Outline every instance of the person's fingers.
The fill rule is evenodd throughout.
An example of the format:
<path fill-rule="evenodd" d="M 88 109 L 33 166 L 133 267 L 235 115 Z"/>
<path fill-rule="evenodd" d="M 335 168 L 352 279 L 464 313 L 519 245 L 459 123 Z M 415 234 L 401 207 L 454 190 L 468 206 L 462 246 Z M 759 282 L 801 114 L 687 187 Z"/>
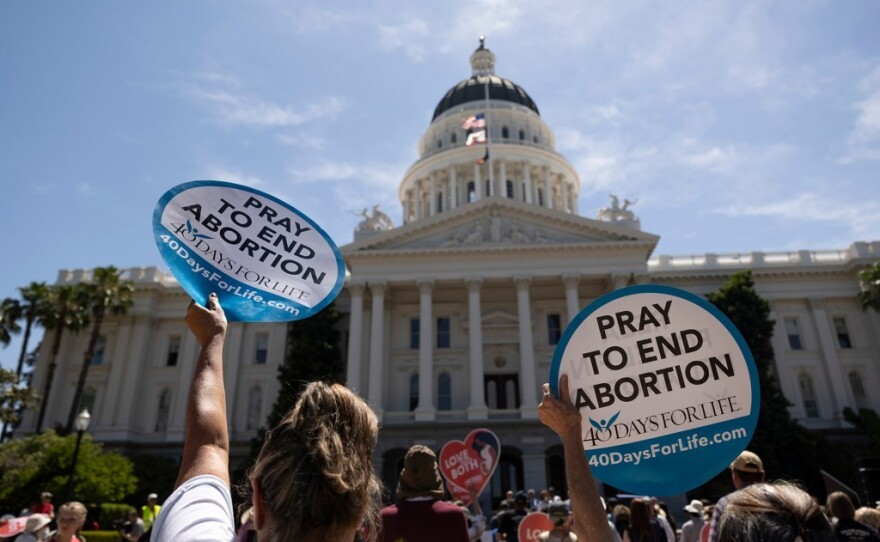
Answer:
<path fill-rule="evenodd" d="M 549 383 L 544 383 L 542 387 L 542 391 L 544 396 L 548 396 L 550 393 L 550 388 Z"/>
<path fill-rule="evenodd" d="M 219 305 L 218 299 L 216 293 L 211 293 L 208 297 L 207 301 L 206 306 L 209 310 L 215 310 Z"/>
<path fill-rule="evenodd" d="M 569 389 L 568 384 L 568 374 L 563 374 L 559 382 L 560 394 L 560 398 L 564 404 L 571 404 Z"/>

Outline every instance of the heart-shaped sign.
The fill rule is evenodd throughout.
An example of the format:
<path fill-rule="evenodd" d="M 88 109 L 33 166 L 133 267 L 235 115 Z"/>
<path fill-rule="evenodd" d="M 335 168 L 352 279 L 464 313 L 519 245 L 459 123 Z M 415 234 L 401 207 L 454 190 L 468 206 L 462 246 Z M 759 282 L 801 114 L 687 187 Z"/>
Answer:
<path fill-rule="evenodd" d="M 519 542 L 538 542 L 539 536 L 542 532 L 553 530 L 553 524 L 548 515 L 542 512 L 534 512 L 525 516 L 520 523 L 518 529 Z"/>
<path fill-rule="evenodd" d="M 440 470 L 447 482 L 448 487 L 454 498 L 459 499 L 469 505 L 470 499 L 468 488 L 473 488 L 476 494 L 480 494 L 488 483 L 497 465 L 500 455 L 500 442 L 497 436 L 490 430 L 482 428 L 470 432 L 464 441 L 456 440 L 447 442 L 441 450 L 439 459 L 440 465 Z"/>
<path fill-rule="evenodd" d="M 18 518 L 11 518 L 5 521 L 0 522 L 0 538 L 12 537 L 24 531 L 28 517 L 20 517 Z"/>

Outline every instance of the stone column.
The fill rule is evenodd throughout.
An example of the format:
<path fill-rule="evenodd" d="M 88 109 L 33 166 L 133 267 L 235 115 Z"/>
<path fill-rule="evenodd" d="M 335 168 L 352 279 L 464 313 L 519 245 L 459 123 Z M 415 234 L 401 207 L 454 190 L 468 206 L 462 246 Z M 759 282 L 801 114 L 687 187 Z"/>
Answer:
<path fill-rule="evenodd" d="M 449 206 L 450 210 L 455 209 L 459 204 L 460 191 L 459 189 L 455 166 L 451 166 L 449 169 L 449 185 L 450 189 Z"/>
<path fill-rule="evenodd" d="M 419 401 L 415 413 L 415 420 L 420 421 L 430 421 L 435 419 L 435 408 L 433 402 L 433 346 L 434 342 L 432 300 L 433 281 L 429 280 L 417 281 L 420 297 L 419 346 Z"/>
<path fill-rule="evenodd" d="M 412 193 L 410 190 L 406 190 L 404 198 L 404 204 L 403 223 L 405 224 L 410 221 Z"/>
<path fill-rule="evenodd" d="M 468 420 L 486 420 L 488 416 L 488 409 L 486 405 L 484 391 L 483 345 L 482 336 L 482 321 L 480 291 L 482 283 L 482 278 L 467 278 L 465 282 L 468 292 L 469 360 L 470 390 L 470 405 L 468 409 Z"/>
<path fill-rule="evenodd" d="M 120 393 L 122 389 L 124 375 L 126 383 L 133 380 L 137 381 L 136 369 L 130 367 L 134 365 L 128 349 L 132 346 L 130 338 L 131 330 L 134 325 L 135 317 L 123 317 L 119 319 L 112 356 L 106 356 L 110 361 L 110 372 L 104 400 L 101 411 L 91 413 L 94 427 L 96 429 L 112 426 L 114 414 L 119 410 Z"/>
<path fill-rule="evenodd" d="M 230 322 L 228 327 L 224 350 L 224 373 L 228 427 L 235 429 L 233 421 L 237 406 L 237 402 L 236 385 L 239 381 L 239 372 L 241 361 L 245 357 L 242 351 L 244 330 L 245 324 L 240 322 Z M 247 405 L 248 397 L 243 397 L 244 405 Z"/>
<path fill-rule="evenodd" d="M 567 213 L 570 212 L 568 205 L 569 204 L 568 197 L 568 187 L 564 175 L 559 174 L 559 181 L 561 189 L 562 211 Z"/>
<path fill-rule="evenodd" d="M 625 274 L 612 274 L 610 278 L 612 283 L 613 290 L 621 289 L 629 285 L 630 276 Z"/>
<path fill-rule="evenodd" d="M 497 194 L 501 197 L 507 198 L 506 185 L 507 181 L 506 162 L 500 160 L 499 165 L 500 172 L 499 177 L 500 177 L 497 183 L 498 189 Z"/>
<path fill-rule="evenodd" d="M 177 389 L 172 402 L 171 414 L 166 433 L 166 441 L 178 441 L 184 439 L 185 416 L 187 405 L 187 399 L 197 359 L 200 349 L 195 339 L 191 333 L 185 332 L 182 338 L 181 352 L 179 358 L 180 376 Z M 121 419 L 123 423 L 129 420 L 125 418 Z"/>
<path fill-rule="evenodd" d="M 423 213 L 421 191 L 421 183 L 419 179 L 414 181 L 414 190 L 415 220 L 419 220 L 423 217 Z"/>
<path fill-rule="evenodd" d="M 369 404 L 381 422 L 384 413 L 383 409 L 384 351 L 384 299 L 386 287 L 386 282 L 369 283 L 372 299 L 371 324 L 368 399 Z"/>
<path fill-rule="evenodd" d="M 537 419 L 537 395 L 534 354 L 534 346 L 529 293 L 529 287 L 532 277 L 524 276 L 514 277 L 517 293 L 517 298 L 520 342 L 520 376 L 521 414 L 523 419 Z"/>
<path fill-rule="evenodd" d="M 544 206 L 551 209 L 553 208 L 553 201 L 552 194 L 550 190 L 550 175 L 548 166 L 543 166 L 543 178 Z"/>
<path fill-rule="evenodd" d="M 850 403 L 839 358 L 837 353 L 835 337 L 825 309 L 825 298 L 812 297 L 808 299 L 818 336 L 821 351 L 825 367 L 831 386 L 834 397 L 835 408 L 833 418 L 838 420 L 842 419 L 842 410 L 848 406 L 853 407 Z"/>
<path fill-rule="evenodd" d="M 567 322 L 571 322 L 580 310 L 580 304 L 578 296 L 578 285 L 580 277 L 578 274 L 567 274 L 562 276 L 562 280 L 565 287 L 566 307 L 568 314 Z"/>
<path fill-rule="evenodd" d="M 132 420 L 132 412 L 141 409 L 141 401 L 145 404 L 150 404 L 142 396 L 146 391 L 142 386 L 144 376 L 150 367 L 149 354 L 152 349 L 151 337 L 154 323 L 152 316 L 142 315 L 135 318 L 133 324 L 134 328 L 131 343 L 134 347 L 129 352 L 127 361 L 132 367 L 131 378 L 125 379 L 122 385 L 122 392 L 114 413 L 114 426 L 124 428 L 130 427 Z M 187 385 L 183 394 L 177 396 L 176 402 L 182 402 L 184 408 L 193 371 L 197 347 L 191 333 L 187 330 L 185 326 L 181 326 L 182 332 L 182 340 L 179 361 L 179 365 L 186 361 L 182 356 L 186 353 L 190 354 L 189 372 L 181 372 L 182 378 Z M 183 350 L 187 343 L 189 337 L 190 350 Z M 55 384 L 53 390 L 58 389 Z"/>
<path fill-rule="evenodd" d="M 436 172 L 432 172 L 430 175 L 429 204 L 429 210 L 428 215 L 433 216 L 437 211 L 437 185 Z"/>
<path fill-rule="evenodd" d="M 363 300 L 364 284 L 354 282 L 347 284 L 351 297 L 349 321 L 349 333 L 347 357 L 347 386 L 358 393 L 362 391 L 361 375 L 362 357 L 363 322 Z"/>
<path fill-rule="evenodd" d="M 574 214 L 579 214 L 579 210 L 578 199 L 579 195 L 577 191 L 573 185 L 571 195 L 571 212 Z"/>
<path fill-rule="evenodd" d="M 474 175 L 475 197 L 475 201 L 479 201 L 482 197 L 483 189 L 480 177 L 480 166 L 476 164 L 474 166 Z"/>
<path fill-rule="evenodd" d="M 531 179 L 530 169 L 530 165 L 527 161 L 522 163 L 523 173 L 523 178 L 525 189 L 525 203 L 532 203 L 533 199 L 533 191 Z"/>

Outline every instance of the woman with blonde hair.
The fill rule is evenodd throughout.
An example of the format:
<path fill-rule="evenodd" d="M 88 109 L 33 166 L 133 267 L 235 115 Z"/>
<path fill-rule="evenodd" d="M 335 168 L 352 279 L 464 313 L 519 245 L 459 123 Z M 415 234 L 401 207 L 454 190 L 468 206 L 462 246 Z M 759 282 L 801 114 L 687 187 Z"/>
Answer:
<path fill-rule="evenodd" d="M 719 542 L 733 542 L 759 540 L 765 542 L 833 542 L 835 538 L 828 520 L 811 496 L 795 485 L 785 482 L 753 484 L 732 494 L 719 519 Z"/>
<path fill-rule="evenodd" d="M 87 509 L 82 503 L 75 501 L 71 501 L 60 506 L 58 510 L 57 519 L 58 529 L 54 536 L 50 538 L 50 542 L 81 542 L 85 539 L 77 536 L 77 534 L 84 524 L 87 516 Z"/>
<path fill-rule="evenodd" d="M 378 437 L 378 420 L 364 401 L 343 385 L 316 382 L 308 385 L 290 413 L 268 433 L 250 476 L 254 523 L 260 542 L 316 541 L 351 542 L 362 522 L 376 523 L 380 485 L 372 466 L 372 454 Z M 188 398 L 184 452 L 175 491 L 167 500 L 153 527 L 152 542 L 184 542 L 202 540 L 230 542 L 235 539 L 229 481 L 229 446 L 224 387 L 222 352 L 228 323 L 215 295 L 210 294 L 205 308 L 192 302 L 187 312 L 186 322 L 201 347 Z"/>

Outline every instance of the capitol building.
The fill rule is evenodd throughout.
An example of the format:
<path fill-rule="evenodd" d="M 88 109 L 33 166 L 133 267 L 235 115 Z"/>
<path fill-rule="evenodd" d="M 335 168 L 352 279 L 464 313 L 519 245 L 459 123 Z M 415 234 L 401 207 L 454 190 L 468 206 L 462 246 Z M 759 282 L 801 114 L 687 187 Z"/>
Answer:
<path fill-rule="evenodd" d="M 668 256 L 653 254 L 660 236 L 642 231 L 633 202 L 614 196 L 604 210 L 579 209 L 581 182 L 573 165 L 557 151 L 554 133 L 525 89 L 495 72 L 495 54 L 482 43 L 470 56 L 471 74 L 443 94 L 418 145 L 418 158 L 405 173 L 398 187 L 403 223 L 397 226 L 377 207 L 364 213 L 351 242 L 341 247 L 349 275 L 338 301 L 347 383 L 375 409 L 382 426 L 375 457 L 377 471 L 392 489 L 406 450 L 418 442 L 436 450 L 478 428 L 490 428 L 502 443 L 499 465 L 488 489 L 496 500 L 508 489 L 566 487 L 561 441 L 536 418 L 541 384 L 547 380 L 554 350 L 569 321 L 587 304 L 610 291 L 633 284 L 664 284 L 702 296 L 718 289 L 730 275 L 750 268 L 759 294 L 770 302 L 775 323 L 776 373 L 795 419 L 810 429 L 844 428 L 843 407 L 880 409 L 880 366 L 880 316 L 859 305 L 859 271 L 880 260 L 880 242 L 855 242 L 838 250 Z M 124 275 L 135 284 L 135 306 L 126 316 L 107 319 L 82 400 L 94 415 L 89 431 L 95 439 L 120 450 L 179 456 L 183 448 L 186 397 L 199 348 L 182 320 L 189 298 L 170 273 L 156 268 L 131 268 Z M 244 460 L 278 393 L 277 368 L 284 359 L 287 325 L 273 323 L 231 323 L 225 351 L 226 387 L 233 470 Z M 44 426 L 64 422 L 73 395 L 88 334 L 64 335 Z M 42 349 L 33 378 L 35 389 L 43 389 L 50 351 Z M 62 270 L 58 284 L 89 280 L 91 270 Z M 19 435 L 35 430 L 35 413 L 26 413 Z"/>

